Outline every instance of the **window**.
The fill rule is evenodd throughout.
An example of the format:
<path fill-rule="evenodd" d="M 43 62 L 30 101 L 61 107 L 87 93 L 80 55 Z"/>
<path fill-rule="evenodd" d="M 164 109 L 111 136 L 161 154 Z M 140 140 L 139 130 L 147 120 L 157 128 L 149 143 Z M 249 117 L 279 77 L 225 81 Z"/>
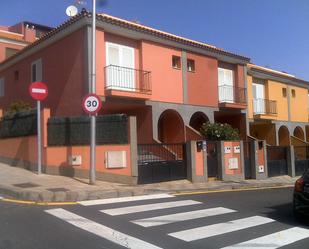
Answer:
<path fill-rule="evenodd" d="M 31 82 L 42 81 L 42 61 L 43 60 L 39 59 L 38 60 L 32 63 L 31 66 Z"/>
<path fill-rule="evenodd" d="M 124 90 L 128 90 L 130 91 L 135 89 L 136 78 L 135 75 L 135 67 L 134 48 L 132 47 L 122 45 L 108 42 L 106 42 L 106 72 L 107 78 L 106 87 L 109 88 Z"/>
<path fill-rule="evenodd" d="M 19 71 L 17 70 L 15 71 L 14 72 L 14 79 L 16 83 L 19 79 Z"/>
<path fill-rule="evenodd" d="M 3 97 L 4 95 L 4 78 L 0 78 L 0 97 Z"/>
<path fill-rule="evenodd" d="M 233 103 L 234 101 L 234 77 L 233 70 L 222 68 L 218 68 L 218 77 L 219 97 L 219 102 L 224 102 Z"/>
<path fill-rule="evenodd" d="M 191 72 L 195 72 L 195 61 L 190 59 L 188 59 L 187 62 L 187 71 Z"/>
<path fill-rule="evenodd" d="M 296 96 L 296 92 L 295 89 L 292 89 L 291 92 L 293 98 L 297 97 Z"/>
<path fill-rule="evenodd" d="M 232 86 L 234 85 L 233 81 L 233 70 L 221 68 L 218 68 L 218 85 L 221 86 Z"/>
<path fill-rule="evenodd" d="M 5 51 L 5 58 L 8 58 L 16 54 L 19 50 L 17 49 L 10 48 L 6 48 Z"/>
<path fill-rule="evenodd" d="M 253 104 L 254 114 L 264 114 L 265 112 L 265 102 L 264 98 L 265 88 L 264 84 L 260 84 L 256 83 L 253 82 L 252 86 L 253 94 Z"/>
<path fill-rule="evenodd" d="M 172 67 L 175 69 L 180 69 L 181 67 L 181 60 L 179 56 L 172 56 Z"/>
<path fill-rule="evenodd" d="M 287 89 L 286 88 L 282 88 L 282 96 L 285 97 L 287 96 Z"/>

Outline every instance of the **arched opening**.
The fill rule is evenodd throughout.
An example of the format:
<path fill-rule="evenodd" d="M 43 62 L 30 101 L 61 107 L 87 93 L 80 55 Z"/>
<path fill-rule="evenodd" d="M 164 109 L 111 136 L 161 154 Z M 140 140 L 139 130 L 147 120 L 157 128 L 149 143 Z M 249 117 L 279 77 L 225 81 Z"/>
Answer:
<path fill-rule="evenodd" d="M 294 130 L 293 135 L 298 138 L 302 140 L 305 140 L 305 136 L 303 131 L 301 127 L 297 126 Z"/>
<path fill-rule="evenodd" d="M 290 144 L 290 134 L 288 128 L 284 126 L 281 126 L 278 132 L 279 142 L 279 146 L 289 146 Z"/>
<path fill-rule="evenodd" d="M 309 142 L 309 126 L 306 126 L 306 141 Z"/>
<path fill-rule="evenodd" d="M 190 120 L 189 125 L 197 131 L 200 131 L 200 129 L 204 123 L 208 122 L 209 120 L 209 118 L 202 112 L 197 112 L 193 114 Z"/>
<path fill-rule="evenodd" d="M 158 137 L 161 142 L 166 143 L 180 143 L 185 142 L 185 138 L 184 123 L 180 115 L 174 110 L 165 110 L 161 115 L 158 122 Z"/>

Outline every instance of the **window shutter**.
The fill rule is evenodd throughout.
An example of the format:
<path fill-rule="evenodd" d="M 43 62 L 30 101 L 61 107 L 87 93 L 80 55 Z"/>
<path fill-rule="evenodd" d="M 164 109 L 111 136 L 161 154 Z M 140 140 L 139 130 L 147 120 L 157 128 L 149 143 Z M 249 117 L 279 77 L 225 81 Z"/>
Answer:
<path fill-rule="evenodd" d="M 220 86 L 224 85 L 224 77 L 225 79 L 224 69 L 220 68 L 218 68 L 218 85 Z"/>
<path fill-rule="evenodd" d="M 134 50 L 130 48 L 124 47 L 122 47 L 122 66 L 130 68 L 134 68 Z"/>
<path fill-rule="evenodd" d="M 107 64 L 109 65 L 113 65 L 120 66 L 120 54 L 119 47 L 111 45 L 112 44 L 108 44 L 108 53 Z"/>

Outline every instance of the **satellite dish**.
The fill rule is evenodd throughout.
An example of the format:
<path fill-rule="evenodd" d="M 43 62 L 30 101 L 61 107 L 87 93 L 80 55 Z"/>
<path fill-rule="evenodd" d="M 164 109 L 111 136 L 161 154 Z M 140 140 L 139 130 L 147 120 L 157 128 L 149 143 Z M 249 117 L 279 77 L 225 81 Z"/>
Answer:
<path fill-rule="evenodd" d="M 78 10 L 74 5 L 70 5 L 72 6 L 67 7 L 66 12 L 67 16 L 71 17 L 75 16 L 78 12 Z"/>

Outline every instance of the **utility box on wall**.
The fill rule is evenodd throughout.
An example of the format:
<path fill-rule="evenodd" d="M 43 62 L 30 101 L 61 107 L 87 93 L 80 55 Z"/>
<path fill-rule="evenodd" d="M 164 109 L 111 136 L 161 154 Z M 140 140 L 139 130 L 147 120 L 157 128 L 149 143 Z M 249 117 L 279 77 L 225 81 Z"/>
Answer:
<path fill-rule="evenodd" d="M 125 168 L 126 166 L 126 151 L 108 151 L 106 152 L 105 153 L 105 162 L 106 168 Z"/>
<path fill-rule="evenodd" d="M 244 165 L 242 147 L 242 142 L 240 141 L 222 141 L 221 144 L 221 151 L 223 151 L 223 153 L 221 153 L 221 163 L 220 178 L 225 181 L 234 180 L 243 180 L 244 178 Z"/>
<path fill-rule="evenodd" d="M 74 166 L 80 166 L 82 163 L 82 156 L 80 155 L 71 155 L 70 157 L 69 155 L 68 162 L 69 160 L 69 165 Z"/>

